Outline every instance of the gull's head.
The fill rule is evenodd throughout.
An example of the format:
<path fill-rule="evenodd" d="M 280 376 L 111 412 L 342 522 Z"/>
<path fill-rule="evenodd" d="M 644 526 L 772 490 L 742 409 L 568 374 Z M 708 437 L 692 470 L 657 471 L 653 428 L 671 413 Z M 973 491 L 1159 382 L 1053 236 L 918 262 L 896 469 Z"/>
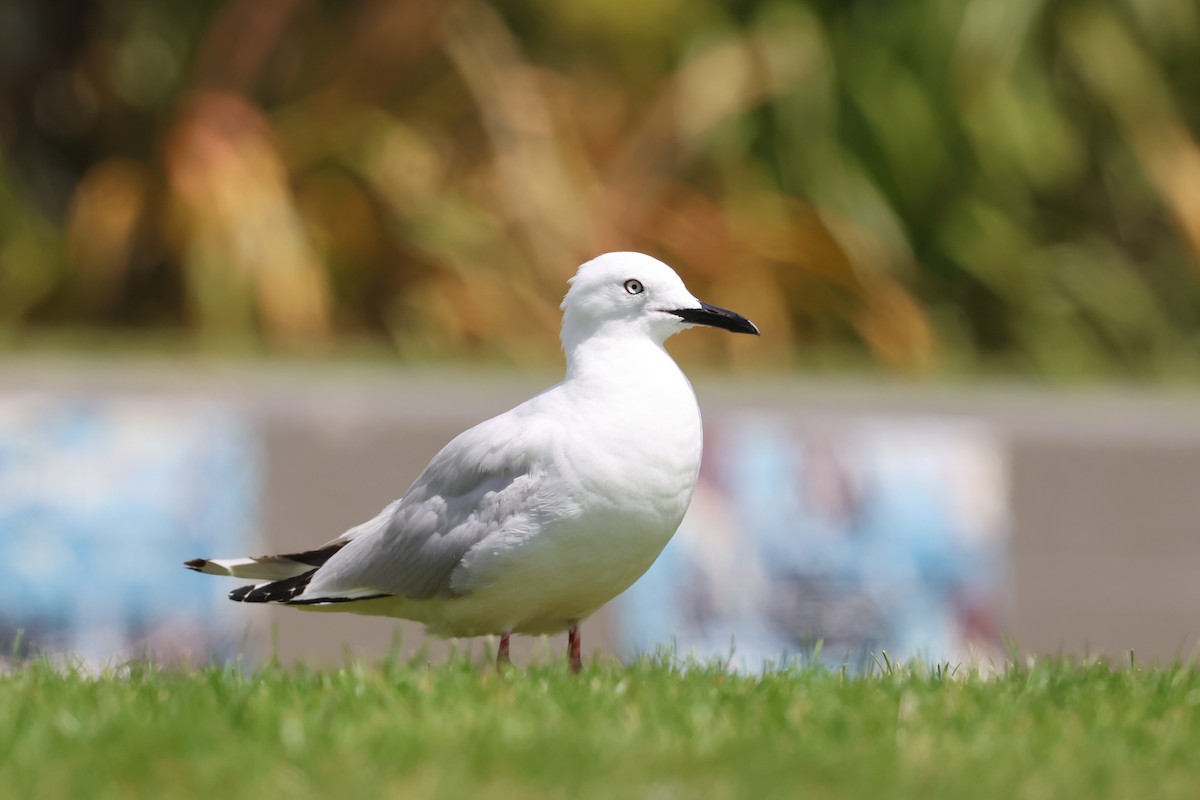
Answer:
<path fill-rule="evenodd" d="M 602 255 L 582 265 L 571 281 L 571 285 L 562 304 L 563 316 L 562 341 L 567 350 L 590 337 L 600 335 L 646 337 L 660 344 L 675 333 L 696 325 L 712 326 L 739 333 L 760 334 L 752 322 L 736 313 L 701 301 L 694 297 L 671 267 L 647 255 L 631 252 L 615 252 Z"/>

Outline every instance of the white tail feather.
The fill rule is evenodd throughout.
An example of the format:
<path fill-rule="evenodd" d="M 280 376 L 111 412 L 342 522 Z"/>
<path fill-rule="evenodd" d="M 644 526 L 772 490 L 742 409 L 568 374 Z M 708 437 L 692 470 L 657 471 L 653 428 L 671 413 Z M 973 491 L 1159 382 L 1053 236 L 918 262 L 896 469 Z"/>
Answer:
<path fill-rule="evenodd" d="M 252 557 L 229 559 L 215 559 L 207 560 L 200 566 L 195 569 L 206 574 L 273 581 L 294 577 L 315 569 L 312 565 L 277 556 L 265 556 L 256 558 Z"/>

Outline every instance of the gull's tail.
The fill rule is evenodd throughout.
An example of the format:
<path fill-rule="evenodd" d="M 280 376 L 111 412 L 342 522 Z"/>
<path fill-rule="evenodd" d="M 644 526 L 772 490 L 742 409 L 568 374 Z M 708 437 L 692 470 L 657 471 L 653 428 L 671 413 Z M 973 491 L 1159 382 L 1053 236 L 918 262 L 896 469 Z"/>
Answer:
<path fill-rule="evenodd" d="M 289 554 L 228 559 L 194 559 L 183 563 L 189 569 L 207 574 L 265 580 L 265 583 L 240 587 L 229 594 L 229 599 L 238 602 L 269 603 L 282 603 L 292 605 L 321 605 L 350 602 L 387 596 L 383 594 L 358 591 L 330 597 L 300 598 L 316 571 L 349 541 L 340 540 L 315 550 Z"/>
<path fill-rule="evenodd" d="M 207 574 L 276 581 L 301 575 L 322 565 L 348 542 L 336 541 L 315 550 L 289 554 L 227 559 L 195 559 L 185 562 L 184 566 L 189 569 Z"/>

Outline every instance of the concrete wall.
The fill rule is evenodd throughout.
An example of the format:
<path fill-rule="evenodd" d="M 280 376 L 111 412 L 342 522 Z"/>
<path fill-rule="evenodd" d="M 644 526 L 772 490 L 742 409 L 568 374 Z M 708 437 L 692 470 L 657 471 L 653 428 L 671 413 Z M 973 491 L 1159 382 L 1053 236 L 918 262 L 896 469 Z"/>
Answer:
<path fill-rule="evenodd" d="M 1133 648 L 1142 660 L 1189 655 L 1200 631 L 1200 394 L 1118 390 L 1050 390 L 1004 387 L 965 388 L 711 376 L 695 381 L 707 420 L 751 409 L 783 410 L 807 422 L 884 414 L 892 417 L 946 415 L 987 421 L 1007 444 L 1011 466 L 1012 602 L 1003 626 L 1025 651 L 1095 653 L 1124 657 Z M 386 368 L 313 370 L 301 367 L 176 367 L 160 364 L 121 367 L 37 362 L 0 368 L 0 387 L 88 393 L 206 394 L 236 403 L 261 422 L 266 442 L 265 536 L 268 548 L 286 551 L 315 546 L 372 515 L 402 492 L 434 453 L 455 434 L 553 382 L 555 376 L 401 372 Z M 246 608 L 246 620 L 276 628 L 279 657 L 321 663 L 338 662 L 348 649 L 367 658 L 390 650 L 398 626 L 391 621 L 347 615 L 302 613 L 288 609 Z M 425 640 L 417 626 L 399 624 L 406 653 L 425 646 L 436 656 L 446 645 Z M 606 648 L 609 636 L 603 613 L 585 626 L 585 649 Z M 518 660 L 544 644 L 522 640 L 514 653 Z M 565 646 L 558 636 L 549 645 L 556 652 Z"/>

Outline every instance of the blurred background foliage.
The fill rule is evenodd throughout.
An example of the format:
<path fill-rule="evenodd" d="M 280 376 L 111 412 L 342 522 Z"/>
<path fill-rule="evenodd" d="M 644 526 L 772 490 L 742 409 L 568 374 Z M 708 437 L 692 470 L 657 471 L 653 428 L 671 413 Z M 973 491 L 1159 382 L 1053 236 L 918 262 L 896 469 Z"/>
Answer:
<path fill-rule="evenodd" d="M 779 369 L 800 365 L 872 363 L 898 371 L 983 370 L 1045 377 L 1102 374 L 1154 379 L 1188 372 L 1200 356 L 1200 7 L 1194 0 L 909 0 L 739 0 L 556 0 L 439 2 L 275 0 L 1 0 L 0 22 L 0 338 L 10 350 L 60 336 L 183 339 L 205 349 L 250 346 L 306 352 L 363 345 L 387 348 L 406 359 L 463 358 L 537 364 L 557 361 L 558 304 L 576 264 L 609 248 L 647 250 L 679 268 L 696 294 L 751 315 L 769 335 L 748 344 L 742 337 L 684 337 L 673 347 L 687 358 Z"/>

